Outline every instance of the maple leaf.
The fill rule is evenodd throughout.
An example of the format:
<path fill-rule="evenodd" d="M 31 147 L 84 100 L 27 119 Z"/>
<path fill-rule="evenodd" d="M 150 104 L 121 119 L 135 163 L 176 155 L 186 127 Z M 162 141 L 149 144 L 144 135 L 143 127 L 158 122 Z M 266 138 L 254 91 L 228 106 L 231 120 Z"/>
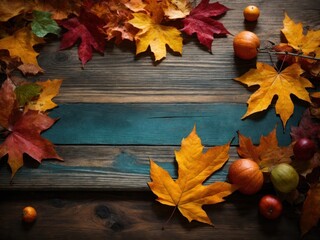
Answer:
<path fill-rule="evenodd" d="M 33 1 L 17 0 L 1 0 L 0 3 L 0 21 L 7 22 L 9 19 L 21 14 L 29 11 L 34 7 L 34 3 Z"/>
<path fill-rule="evenodd" d="M 274 166 L 280 163 L 291 163 L 291 157 L 293 154 L 292 146 L 290 145 L 286 147 L 279 147 L 276 132 L 276 127 L 266 136 L 261 136 L 259 145 L 255 146 L 250 138 L 246 137 L 239 132 L 238 131 L 239 142 L 239 146 L 237 149 L 238 154 L 242 158 L 252 159 L 254 161 L 259 165 L 262 171 L 266 172 L 270 172 Z"/>
<path fill-rule="evenodd" d="M 312 92 L 314 93 L 310 93 L 310 95 L 312 103 L 310 107 L 310 112 L 312 116 L 320 120 L 320 92 Z"/>
<path fill-rule="evenodd" d="M 33 33 L 39 37 L 43 37 L 47 35 L 48 33 L 52 33 L 58 35 L 60 31 L 60 28 L 56 22 L 51 17 L 52 14 L 48 12 L 44 12 L 38 11 L 34 10 L 36 11 L 33 11 L 33 16 L 34 18 L 31 24 L 31 26 Z"/>
<path fill-rule="evenodd" d="M 288 42 L 288 44 L 298 51 L 300 51 L 305 54 L 307 55 L 310 53 L 315 51 L 320 45 L 320 30 L 315 31 L 313 30 L 309 30 L 306 35 L 304 35 L 304 31 L 302 23 L 297 24 L 292 21 L 289 16 L 285 12 L 285 17 L 283 21 L 284 28 L 281 30 L 282 32 L 285 36 Z"/>
<path fill-rule="evenodd" d="M 39 96 L 36 100 L 32 101 L 29 101 L 27 107 L 26 105 L 26 109 L 37 110 L 43 112 L 44 112 L 57 106 L 57 104 L 53 102 L 52 101 L 53 98 L 59 94 L 59 90 L 63 80 L 57 79 L 54 80 L 48 80 L 44 82 L 36 82 L 36 84 L 42 88 L 42 90 Z"/>
<path fill-rule="evenodd" d="M 43 39 L 38 37 L 31 32 L 29 28 L 25 27 L 15 32 L 12 36 L 8 36 L 4 38 L 0 39 L 0 49 L 8 50 L 12 58 L 19 57 L 23 65 L 20 65 L 19 68 L 23 73 L 37 73 L 43 71 L 39 65 L 36 58 L 39 54 L 34 50 L 33 46 L 39 44 L 44 43 Z"/>
<path fill-rule="evenodd" d="M 257 85 L 261 86 L 256 92 L 252 94 L 248 101 L 248 109 L 242 119 L 253 114 L 267 109 L 272 102 L 273 99 L 276 95 L 278 98 L 275 105 L 276 113 L 279 114 L 284 127 L 294 111 L 294 105 L 291 99 L 291 95 L 294 95 L 300 99 L 310 103 L 311 102 L 308 91 L 304 88 L 309 88 L 313 87 L 312 83 L 307 79 L 300 76 L 303 72 L 299 64 L 294 63 L 279 73 L 271 66 L 265 63 L 257 62 L 256 69 L 251 69 L 239 78 L 235 78 L 235 80 L 247 85 L 248 87 Z"/>
<path fill-rule="evenodd" d="M 216 20 L 211 17 L 217 17 L 222 15 L 230 9 L 223 5 L 218 2 L 213 3 L 209 3 L 209 0 L 202 0 L 197 7 L 193 9 L 187 17 L 183 19 L 184 28 L 180 30 L 190 35 L 196 33 L 198 39 L 200 43 L 206 47 L 211 53 L 212 44 L 215 34 L 220 35 L 224 35 L 229 34 L 229 31 L 225 28 L 223 24 Z"/>
<path fill-rule="evenodd" d="M 25 104 L 30 101 L 36 97 L 38 97 L 42 89 L 38 84 L 34 83 L 26 83 L 28 84 L 23 84 L 19 86 L 16 87 L 14 91 L 15 91 L 17 101 L 19 105 L 20 106 L 24 107 Z"/>
<path fill-rule="evenodd" d="M 174 27 L 162 25 L 160 24 L 162 19 L 160 13 L 152 16 L 152 17 L 145 13 L 133 13 L 134 18 L 128 21 L 132 25 L 141 30 L 135 35 L 136 45 L 136 54 L 138 54 L 146 51 L 149 46 L 155 57 L 155 61 L 158 61 L 166 57 L 166 44 L 175 52 L 182 54 L 182 50 L 183 44 L 181 34 L 179 30 Z"/>
<path fill-rule="evenodd" d="M 143 10 L 145 9 L 146 5 L 143 0 L 123 0 L 123 4 L 129 9 L 134 12 L 144 11 Z"/>
<path fill-rule="evenodd" d="M 42 138 L 40 135 L 41 132 L 51 127 L 56 121 L 45 114 L 35 111 L 30 110 L 25 113 L 15 111 L 13 116 L 10 121 L 10 128 L 8 129 L 9 133 L 6 138 L 4 142 L 0 146 L 0 158 L 1 158 L 8 154 L 8 163 L 12 171 L 12 177 L 16 174 L 17 170 L 23 166 L 23 154 L 25 153 L 34 159 L 41 163 L 42 159 L 49 159 L 53 158 L 55 159 L 62 160 L 55 151 L 54 146 L 51 142 L 46 139 Z"/>
<path fill-rule="evenodd" d="M 189 15 L 192 8 L 192 6 L 189 0 L 164 0 L 163 3 L 163 9 L 166 17 L 167 17 L 170 19 L 180 19 L 184 18 L 188 15 Z"/>
<path fill-rule="evenodd" d="M 105 46 L 105 40 L 103 35 L 100 30 L 103 27 L 104 23 L 102 20 L 95 15 L 84 9 L 82 9 L 79 17 L 74 17 L 60 22 L 60 25 L 69 30 L 69 31 L 63 34 L 60 46 L 60 49 L 64 49 L 68 48 L 72 46 L 76 43 L 78 39 L 82 39 L 78 49 L 78 54 L 83 66 L 92 58 L 92 53 L 93 49 L 94 49 L 103 54 Z"/>
<path fill-rule="evenodd" d="M 224 197 L 229 195 L 237 189 L 231 184 L 224 182 L 216 182 L 206 186 L 202 184 L 209 176 L 219 169 L 225 164 L 229 157 L 228 153 L 230 145 L 217 146 L 210 148 L 207 152 L 203 153 L 203 147 L 194 127 L 194 129 L 187 138 L 183 139 L 181 145 L 181 149 L 175 152 L 176 160 L 178 163 L 178 178 L 174 181 L 168 172 L 159 166 L 152 160 L 150 160 L 150 176 L 152 181 L 147 184 L 158 197 L 157 201 L 163 204 L 171 206 L 176 206 L 182 214 L 190 221 L 194 220 L 213 225 L 202 206 L 206 204 L 214 204 L 224 201 Z"/>
<path fill-rule="evenodd" d="M 320 199 L 320 183 L 313 185 L 309 190 L 307 194 L 307 196 L 303 204 L 302 212 L 300 220 L 300 226 L 302 235 L 306 234 L 312 227 L 316 226 L 319 221 L 320 217 L 320 203 L 319 205 Z"/>

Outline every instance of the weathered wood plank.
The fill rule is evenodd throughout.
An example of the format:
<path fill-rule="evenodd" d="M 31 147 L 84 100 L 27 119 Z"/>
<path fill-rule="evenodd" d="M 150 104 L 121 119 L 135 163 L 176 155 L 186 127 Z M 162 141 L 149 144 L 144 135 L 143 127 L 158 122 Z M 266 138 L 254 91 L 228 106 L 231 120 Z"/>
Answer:
<path fill-rule="evenodd" d="M 138 190 L 148 190 L 147 184 L 150 180 L 149 169 L 149 160 L 152 159 L 165 169 L 175 178 L 177 175 L 177 167 L 174 158 L 174 151 L 181 148 L 177 146 L 115 146 L 73 145 L 62 145 L 57 147 L 58 152 L 64 160 L 64 162 L 56 161 L 43 161 L 40 166 L 35 160 L 27 159 L 25 163 L 26 166 L 19 170 L 10 185 L 10 173 L 3 160 L 0 169 L 0 189 L 5 190 L 81 190 L 107 191 L 114 190 L 118 191 L 123 190 L 131 191 Z M 235 147 L 230 148 L 230 159 L 224 167 L 213 175 L 207 182 L 208 183 L 215 181 L 225 181 L 227 176 L 227 170 L 231 162 L 238 158 Z"/>
<path fill-rule="evenodd" d="M 198 133 L 201 137 L 203 144 L 208 145 L 220 145 L 225 144 L 235 138 L 232 144 L 237 145 L 237 132 L 238 130 L 245 135 L 252 138 L 254 143 L 259 143 L 261 135 L 268 135 L 277 124 L 278 139 L 281 145 L 286 145 L 291 142 L 290 135 L 290 126 L 297 126 L 304 109 L 302 106 L 296 106 L 295 112 L 287 124 L 284 132 L 280 118 L 275 115 L 274 109 L 270 109 L 260 114 L 257 114 L 244 120 L 240 120 L 247 108 L 245 104 L 62 104 L 51 113 L 52 117 L 56 117 L 61 119 L 51 129 L 45 132 L 44 136 L 56 144 L 97 144 L 120 145 L 179 145 L 182 138 L 187 136 L 196 124 Z"/>
<path fill-rule="evenodd" d="M 196 222 L 189 223 L 177 210 L 170 222 L 165 225 L 165 230 L 161 229 L 171 214 L 173 208 L 157 203 L 154 196 L 150 193 L 132 192 L 105 193 L 61 192 L 31 192 L 27 194 L 19 192 L 10 193 L 1 191 L 0 204 L 0 225 L 1 239 L 97 239 L 217 239 L 257 239 L 261 240 L 278 239 L 285 239 L 296 240 L 300 239 L 299 224 L 299 216 L 290 205 L 285 204 L 283 216 L 275 221 L 267 221 L 259 215 L 257 207 L 261 195 L 256 195 L 249 198 L 236 194 L 228 198 L 226 202 L 204 207 L 209 216 L 215 225 L 214 227 Z M 21 212 L 24 206 L 31 204 L 38 210 L 38 220 L 32 225 L 21 224 Z M 320 233 L 318 228 L 314 228 L 304 239 L 317 239 Z"/>

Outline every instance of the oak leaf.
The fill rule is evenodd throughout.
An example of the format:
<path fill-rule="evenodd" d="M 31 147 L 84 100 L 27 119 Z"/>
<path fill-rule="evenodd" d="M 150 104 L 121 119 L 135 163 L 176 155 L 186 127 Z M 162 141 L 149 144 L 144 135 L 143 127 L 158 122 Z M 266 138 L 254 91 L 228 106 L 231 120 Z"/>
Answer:
<path fill-rule="evenodd" d="M 300 221 L 300 227 L 302 235 L 306 234 L 313 227 L 317 225 L 320 219 L 320 183 L 314 185 L 312 185 L 307 194 L 307 196 L 303 204 L 301 216 Z"/>
<path fill-rule="evenodd" d="M 209 0 L 202 0 L 197 7 L 193 9 L 187 17 L 182 20 L 184 25 L 183 29 L 180 29 L 189 35 L 196 33 L 198 38 L 199 42 L 207 48 L 211 52 L 212 47 L 212 43 L 214 39 L 214 35 L 226 36 L 229 32 L 222 23 L 214 19 L 213 17 L 217 17 L 221 16 L 226 13 L 230 9 L 218 2 L 213 3 L 209 3 Z"/>
<path fill-rule="evenodd" d="M 63 80 L 57 79 L 53 80 L 49 80 L 42 82 L 36 82 L 36 84 L 42 88 L 42 90 L 37 99 L 35 100 L 28 101 L 28 103 L 26 107 L 26 109 L 34 110 L 38 110 L 39 111 L 44 112 L 51 109 L 56 107 L 58 105 L 51 100 L 59 94 L 59 90 Z"/>
<path fill-rule="evenodd" d="M 152 16 L 152 17 L 145 13 L 133 13 L 134 18 L 128 21 L 132 25 L 141 30 L 135 35 L 136 45 L 136 54 L 138 54 L 146 51 L 150 45 L 150 49 L 154 54 L 156 62 L 166 57 L 166 44 L 175 52 L 182 54 L 183 43 L 180 31 L 174 27 L 170 26 L 161 25 L 162 17 L 160 12 Z"/>
<path fill-rule="evenodd" d="M 242 158 L 252 159 L 254 161 L 258 164 L 263 172 L 270 172 L 274 166 L 280 163 L 291 163 L 291 157 L 293 154 L 292 145 L 282 147 L 278 145 L 278 142 L 276 132 L 276 127 L 266 136 L 261 136 L 260 140 L 260 144 L 258 146 L 254 145 L 251 139 L 245 136 L 238 132 L 239 142 L 239 146 L 237 149 L 238 155 Z"/>
<path fill-rule="evenodd" d="M 168 172 L 159 166 L 152 160 L 150 162 L 150 176 L 152 181 L 148 183 L 152 191 L 158 196 L 157 201 L 163 204 L 171 206 L 176 206 L 182 214 L 190 221 L 194 220 L 212 225 L 211 221 L 202 207 L 203 205 L 214 204 L 224 201 L 224 197 L 229 195 L 237 189 L 232 185 L 226 182 L 216 182 L 206 186 L 202 184 L 206 179 L 225 164 L 229 157 L 228 153 L 230 145 L 217 146 L 210 148 L 207 152 L 203 153 L 203 147 L 194 127 L 194 129 L 187 138 L 183 139 L 181 145 L 181 149 L 175 152 L 176 160 L 178 164 L 178 177 L 176 180 L 172 179 Z"/>
<path fill-rule="evenodd" d="M 61 40 L 60 49 L 65 49 L 70 47 L 77 43 L 77 39 L 82 39 L 78 49 L 78 54 L 83 66 L 92 58 L 92 53 L 94 49 L 103 54 L 105 47 L 105 40 L 104 36 L 100 30 L 103 27 L 104 23 L 101 19 L 94 14 L 90 12 L 83 8 L 80 13 L 79 17 L 73 17 L 66 20 L 61 21 L 60 25 L 69 30 L 65 33 L 64 33 Z"/>
<path fill-rule="evenodd" d="M 8 36 L 4 38 L 0 39 L 0 49 L 8 50 L 12 58 L 19 57 L 23 64 L 19 66 L 20 70 L 25 73 L 34 73 L 43 72 L 37 61 L 37 57 L 39 54 L 34 50 L 33 46 L 39 44 L 46 42 L 41 38 L 38 37 L 29 30 L 31 29 L 25 27 L 15 32 L 12 36 Z M 37 71 L 27 71 L 31 64 Z"/>
<path fill-rule="evenodd" d="M 277 96 L 275 107 L 276 113 L 279 114 L 284 127 L 294 111 L 294 105 L 291 99 L 291 95 L 294 95 L 300 99 L 310 103 L 311 102 L 308 91 L 305 89 L 313 87 L 312 83 L 307 79 L 300 75 L 304 72 L 298 64 L 294 63 L 279 73 L 271 66 L 265 63 L 257 62 L 256 69 L 251 69 L 239 78 L 234 79 L 250 87 L 257 85 L 261 86 L 256 92 L 252 94 L 247 102 L 248 104 L 248 109 L 242 119 L 253 114 L 267 109 L 270 105 L 275 96 Z"/>
<path fill-rule="evenodd" d="M 286 39 L 288 42 L 288 44 L 298 51 L 301 52 L 306 55 L 316 51 L 316 49 L 319 49 L 320 45 L 320 30 L 315 31 L 313 30 L 308 30 L 305 36 L 304 31 L 302 23 L 298 23 L 296 24 L 285 12 L 285 17 L 283 21 L 284 28 L 280 31 L 285 35 Z"/>

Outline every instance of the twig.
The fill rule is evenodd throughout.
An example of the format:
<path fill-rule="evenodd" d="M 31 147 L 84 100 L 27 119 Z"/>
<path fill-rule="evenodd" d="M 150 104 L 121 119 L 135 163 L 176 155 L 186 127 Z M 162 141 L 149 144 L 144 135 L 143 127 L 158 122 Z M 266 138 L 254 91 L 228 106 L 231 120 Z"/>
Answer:
<path fill-rule="evenodd" d="M 257 50 L 261 53 L 265 53 L 279 55 L 289 55 L 303 58 L 315 60 L 320 61 L 320 58 L 318 58 L 311 56 L 304 55 L 296 53 L 289 52 L 285 52 L 269 51 L 264 51 L 264 49 L 259 49 Z"/>

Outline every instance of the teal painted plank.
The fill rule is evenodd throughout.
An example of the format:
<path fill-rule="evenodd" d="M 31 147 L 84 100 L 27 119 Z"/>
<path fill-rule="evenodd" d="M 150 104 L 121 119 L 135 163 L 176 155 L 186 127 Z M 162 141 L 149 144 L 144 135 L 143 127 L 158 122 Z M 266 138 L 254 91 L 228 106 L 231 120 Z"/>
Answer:
<path fill-rule="evenodd" d="M 187 137 L 195 124 L 197 127 L 197 133 L 201 137 L 203 145 L 219 145 L 227 143 L 234 138 L 232 144 L 237 144 L 237 132 L 238 130 L 245 135 L 252 138 L 254 143 L 258 143 L 261 135 L 267 135 L 277 124 L 277 132 L 280 145 L 287 145 L 290 141 L 290 126 L 296 126 L 304 110 L 301 106 L 296 106 L 294 115 L 290 119 L 284 132 L 279 116 L 275 115 L 274 108 L 241 121 L 241 118 L 246 111 L 247 106 L 244 104 L 238 104 L 223 103 L 219 104 L 62 104 L 50 113 L 50 117 L 60 118 L 53 127 L 42 135 L 56 144 L 96 144 L 119 145 L 180 145 L 182 138 Z"/>

